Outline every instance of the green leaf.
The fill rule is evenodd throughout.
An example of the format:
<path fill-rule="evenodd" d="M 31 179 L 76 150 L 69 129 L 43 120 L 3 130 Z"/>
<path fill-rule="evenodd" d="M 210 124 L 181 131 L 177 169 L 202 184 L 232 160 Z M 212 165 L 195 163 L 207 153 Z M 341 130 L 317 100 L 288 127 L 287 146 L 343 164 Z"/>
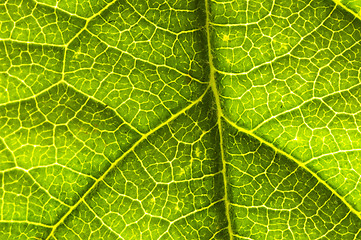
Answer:
<path fill-rule="evenodd" d="M 70 240 L 99 239 L 256 239 L 361 239 L 361 87 L 361 26 L 359 1 L 301 0 L 204 1 L 192 0 L 164 1 L 128 0 L 7 0 L 0 2 L 0 239 L 66 239 Z"/>
<path fill-rule="evenodd" d="M 347 10 L 354 14 L 356 17 L 360 18 L 361 16 L 361 1 L 359 0 L 334 0 L 335 2 L 343 7 Z"/>

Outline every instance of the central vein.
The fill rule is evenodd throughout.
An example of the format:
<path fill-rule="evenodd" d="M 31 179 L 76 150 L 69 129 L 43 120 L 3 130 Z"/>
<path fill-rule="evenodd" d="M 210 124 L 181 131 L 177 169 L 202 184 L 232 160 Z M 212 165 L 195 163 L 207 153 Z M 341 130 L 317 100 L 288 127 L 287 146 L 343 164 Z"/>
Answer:
<path fill-rule="evenodd" d="M 210 13 L 209 4 L 209 0 L 205 0 L 206 18 L 206 28 L 207 38 L 208 54 L 210 69 L 210 81 L 209 83 L 213 93 L 215 99 L 217 111 L 217 118 L 220 141 L 221 158 L 222 164 L 222 171 L 224 186 L 224 197 L 227 221 L 228 221 L 228 232 L 231 240 L 233 240 L 233 232 L 231 224 L 230 213 L 230 202 L 228 196 L 228 184 L 226 170 L 226 163 L 224 154 L 223 143 L 222 119 L 221 120 L 222 112 L 221 105 L 219 96 L 217 86 L 215 79 L 215 69 L 213 63 L 213 58 L 211 49 L 210 28 L 210 21 L 209 17 Z"/>

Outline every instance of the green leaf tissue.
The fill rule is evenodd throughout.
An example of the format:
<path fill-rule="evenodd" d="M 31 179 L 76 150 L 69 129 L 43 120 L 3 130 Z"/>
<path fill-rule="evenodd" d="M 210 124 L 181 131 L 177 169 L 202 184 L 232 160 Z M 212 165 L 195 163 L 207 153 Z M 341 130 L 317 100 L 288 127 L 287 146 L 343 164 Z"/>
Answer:
<path fill-rule="evenodd" d="M 361 0 L 5 0 L 0 0 L 0 240 L 282 240 L 361 240 Z"/>

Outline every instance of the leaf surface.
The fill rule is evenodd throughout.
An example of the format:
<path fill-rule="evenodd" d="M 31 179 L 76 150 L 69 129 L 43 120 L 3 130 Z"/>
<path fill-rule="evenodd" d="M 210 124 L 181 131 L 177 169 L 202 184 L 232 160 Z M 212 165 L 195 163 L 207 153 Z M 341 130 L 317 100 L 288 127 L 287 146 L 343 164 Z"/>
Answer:
<path fill-rule="evenodd" d="M 357 13 L 357 1 L 337 4 L 329 0 L 303 1 L 284 0 L 270 1 L 189 1 L 43 0 L 34 1 L 8 0 L 0 3 L 0 239 L 9 239 L 251 239 L 360 239 L 361 219 L 360 152 L 361 146 L 360 83 L 361 23 Z"/>
<path fill-rule="evenodd" d="M 359 0 L 334 0 L 335 3 L 340 5 L 344 8 L 352 13 L 357 17 L 360 18 L 361 16 L 361 1 Z"/>

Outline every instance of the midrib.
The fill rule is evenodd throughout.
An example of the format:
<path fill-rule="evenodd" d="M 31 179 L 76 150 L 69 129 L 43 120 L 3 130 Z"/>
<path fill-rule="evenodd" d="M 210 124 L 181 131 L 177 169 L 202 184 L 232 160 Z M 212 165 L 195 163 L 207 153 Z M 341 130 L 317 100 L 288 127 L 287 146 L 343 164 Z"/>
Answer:
<path fill-rule="evenodd" d="M 223 138 L 222 121 L 221 116 L 222 118 L 222 110 L 218 91 L 217 86 L 215 79 L 215 69 L 213 63 L 213 58 L 211 49 L 210 26 L 210 17 L 209 0 L 205 0 L 206 22 L 207 45 L 208 47 L 208 55 L 210 71 L 210 76 L 209 74 L 210 81 L 209 83 L 214 96 L 216 105 L 217 113 L 217 119 L 218 127 L 220 142 L 221 157 L 222 167 L 222 172 L 224 187 L 224 198 L 226 214 L 228 225 L 228 232 L 231 240 L 233 240 L 233 232 L 231 223 L 230 212 L 230 203 L 228 195 L 228 182 L 226 170 L 226 163 L 224 154 L 223 143 Z"/>

